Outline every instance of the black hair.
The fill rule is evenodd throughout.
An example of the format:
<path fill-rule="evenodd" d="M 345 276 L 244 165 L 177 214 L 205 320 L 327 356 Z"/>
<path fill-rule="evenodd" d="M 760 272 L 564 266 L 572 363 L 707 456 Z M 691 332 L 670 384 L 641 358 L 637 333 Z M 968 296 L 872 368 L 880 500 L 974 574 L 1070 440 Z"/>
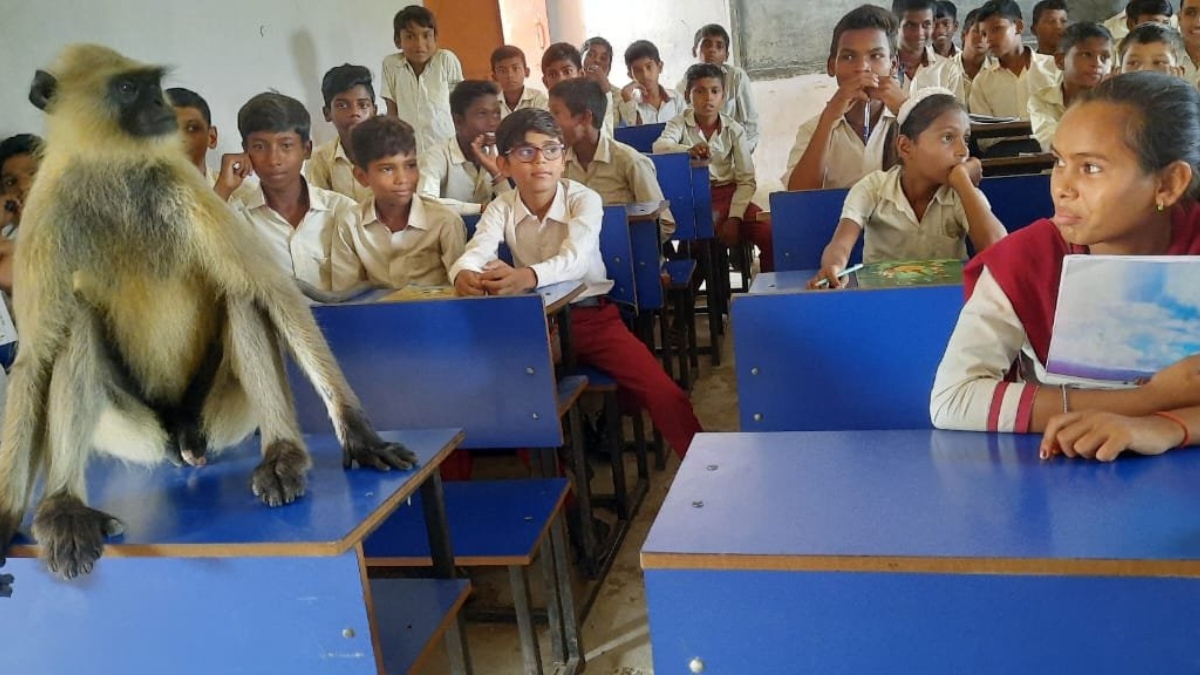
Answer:
<path fill-rule="evenodd" d="M 407 26 L 414 24 L 419 27 L 432 29 L 436 37 L 438 30 L 436 19 L 431 11 L 420 5 L 409 5 L 398 12 L 395 16 L 393 21 L 394 35 L 398 37 Z"/>
<path fill-rule="evenodd" d="M 1101 24 L 1093 22 L 1077 22 L 1068 26 L 1059 40 L 1058 51 L 1064 54 L 1068 53 L 1073 47 L 1086 40 L 1096 38 L 1105 40 L 1112 44 L 1113 40 L 1111 32 Z"/>
<path fill-rule="evenodd" d="M 399 118 L 387 116 L 376 116 L 363 121 L 352 130 L 350 140 L 351 155 L 354 165 L 365 171 L 371 163 L 380 159 L 397 155 L 416 155 L 416 142 L 415 133 L 411 125 Z"/>
<path fill-rule="evenodd" d="M 562 81 L 554 85 L 549 92 L 549 97 L 561 100 L 573 116 L 583 115 L 587 110 L 592 113 L 592 124 L 597 129 L 602 129 L 607 113 L 607 100 L 606 93 L 598 83 L 589 78 L 577 78 Z"/>
<path fill-rule="evenodd" d="M 1034 5 L 1032 12 L 1032 22 L 1034 26 L 1039 22 L 1045 12 L 1050 11 L 1068 11 L 1067 5 L 1065 0 L 1041 0 Z"/>
<path fill-rule="evenodd" d="M 1184 42 L 1180 32 L 1171 26 L 1152 22 L 1137 25 L 1121 42 L 1119 60 L 1123 62 L 1126 53 L 1131 45 L 1138 44 L 1164 43 L 1173 54 L 1177 62 L 1182 60 L 1186 55 Z"/>
<path fill-rule="evenodd" d="M 1174 16 L 1174 10 L 1169 0 L 1130 0 L 1125 9 L 1127 21 L 1130 21 L 1142 16 L 1150 16 L 1159 15 L 1170 17 Z"/>
<path fill-rule="evenodd" d="M 456 85 L 449 95 L 449 104 L 452 115 L 461 117 L 465 116 L 468 108 L 479 98 L 488 97 L 495 99 L 499 96 L 500 92 L 498 85 L 494 82 L 481 80 L 463 80 Z"/>
<path fill-rule="evenodd" d="M 953 22 L 957 23 L 957 8 L 955 4 L 949 0 L 939 0 L 936 5 L 935 15 L 935 19 L 950 18 Z"/>
<path fill-rule="evenodd" d="M 295 131 L 305 143 L 310 141 L 311 117 L 301 102 L 291 97 L 275 92 L 263 92 L 253 97 L 239 109 L 237 120 L 238 129 L 244 144 L 251 134 L 259 132 L 281 133 Z"/>
<path fill-rule="evenodd" d="M 688 68 L 685 75 L 686 83 L 685 88 L 686 96 L 690 101 L 690 96 L 693 85 L 698 79 L 714 78 L 720 80 L 724 91 L 726 88 L 726 83 L 724 78 L 724 74 L 720 67 L 713 64 L 703 63 L 694 64 Z"/>
<path fill-rule="evenodd" d="M 624 54 L 624 60 L 627 68 L 631 68 L 634 62 L 644 58 L 648 58 L 657 63 L 661 63 L 660 53 L 657 47 L 651 42 L 647 40 L 637 40 L 629 45 Z"/>
<path fill-rule="evenodd" d="M 933 94 L 923 99 L 914 106 L 899 129 L 899 134 L 914 140 L 941 116 L 947 112 L 955 110 L 961 111 L 965 115 L 967 111 L 963 106 L 952 94 Z"/>
<path fill-rule="evenodd" d="M 579 50 L 569 43 L 563 42 L 551 44 L 542 55 L 541 64 L 543 71 L 554 63 L 565 60 L 569 61 L 578 69 L 582 69 L 582 58 Z"/>
<path fill-rule="evenodd" d="M 331 107 L 333 99 L 339 94 L 362 85 L 367 91 L 373 103 L 375 98 L 372 75 L 367 67 L 359 65 L 344 64 L 328 70 L 323 78 L 321 88 L 326 112 Z"/>
<path fill-rule="evenodd" d="M 1188 194 L 1194 196 L 1200 180 L 1200 92 L 1195 85 L 1175 76 L 1155 71 L 1141 71 L 1121 75 L 1104 81 L 1094 88 L 1084 92 L 1072 106 L 1093 102 L 1107 102 L 1125 107 L 1131 111 L 1124 124 L 1123 135 L 1125 143 L 1138 157 L 1141 168 L 1147 173 L 1157 172 L 1180 160 L 1192 166 L 1193 174 Z"/>
<path fill-rule="evenodd" d="M 7 161 L 13 157 L 24 155 L 39 157 L 43 146 L 43 139 L 36 135 L 28 133 L 24 134 L 17 134 L 6 138 L 0 142 L 0 171 Z"/>
<path fill-rule="evenodd" d="M 614 51 L 611 43 L 605 38 L 598 36 L 594 36 L 586 40 L 580 48 L 580 53 L 585 53 L 593 46 L 601 46 L 608 52 L 610 63 L 614 55 Z"/>
<path fill-rule="evenodd" d="M 205 99 L 192 90 L 180 87 L 166 89 L 165 93 L 169 101 L 174 108 L 193 108 L 199 111 L 208 126 L 212 127 L 212 121 L 210 108 Z"/>
<path fill-rule="evenodd" d="M 916 12 L 929 11 L 936 15 L 938 2 L 935 0 L 901 0 L 895 4 L 897 10 L 895 13 L 898 19 L 902 19 L 903 15 L 909 12 Z"/>
<path fill-rule="evenodd" d="M 981 23 L 995 17 L 1014 21 L 1023 20 L 1023 16 L 1019 5 L 1013 0 L 990 0 L 980 7 L 977 21 Z M 1061 0 L 1043 0 L 1039 4 L 1041 11 L 1056 9 L 1065 9 L 1065 3 Z M 1035 16 L 1034 25 L 1041 15 L 1035 6 Z"/>
<path fill-rule="evenodd" d="M 525 54 L 519 47 L 512 45 L 503 45 L 493 50 L 490 59 L 491 68 L 495 69 L 500 62 L 513 58 L 520 58 L 527 68 L 527 63 Z"/>
<path fill-rule="evenodd" d="M 835 26 L 831 40 L 829 59 L 836 59 L 841 36 L 846 32 L 853 30 L 874 29 L 883 32 L 886 37 L 891 56 L 897 54 L 898 23 L 894 14 L 881 7 L 873 5 L 861 5 L 842 16 Z"/>
<path fill-rule="evenodd" d="M 730 36 L 727 30 L 719 24 L 706 24 L 695 33 L 693 51 L 694 53 L 698 49 L 703 39 L 713 37 L 718 37 L 724 40 L 724 43 L 727 50 L 730 48 L 731 44 Z"/>
<path fill-rule="evenodd" d="M 968 31 L 978 23 L 978 18 L 979 10 L 977 8 L 969 11 L 963 20 L 961 27 L 963 31 Z"/>
<path fill-rule="evenodd" d="M 526 134 L 532 132 L 539 133 L 556 138 L 561 142 L 563 138 L 562 130 L 548 111 L 538 108 L 528 108 L 515 111 L 503 119 L 496 132 L 496 141 L 498 153 L 505 156 L 514 148 L 524 143 Z"/>

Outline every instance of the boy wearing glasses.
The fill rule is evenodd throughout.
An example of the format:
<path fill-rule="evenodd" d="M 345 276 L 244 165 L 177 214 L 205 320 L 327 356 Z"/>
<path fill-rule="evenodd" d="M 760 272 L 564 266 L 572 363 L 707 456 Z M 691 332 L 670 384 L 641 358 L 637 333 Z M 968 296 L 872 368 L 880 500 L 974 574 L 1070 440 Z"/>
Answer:
<path fill-rule="evenodd" d="M 576 182 L 561 179 L 565 168 L 563 134 L 550 112 L 538 109 L 523 109 L 505 117 L 497 131 L 498 165 L 514 181 L 517 190 L 501 195 L 487 207 L 463 255 L 451 267 L 450 274 L 459 295 L 503 295 L 521 293 L 560 282 L 582 281 L 586 288 L 570 311 L 574 350 L 579 361 L 609 373 L 646 410 L 671 447 L 682 456 L 701 427 L 685 394 L 662 370 L 654 356 L 625 326 L 615 306 L 604 297 L 611 287 L 599 247 L 603 203 L 597 193 Z M 496 258 L 500 242 L 508 243 L 516 267 L 510 266 Z"/>
<path fill-rule="evenodd" d="M 309 183 L 317 187 L 342 194 L 359 203 L 371 197 L 371 192 L 356 180 L 353 171 L 354 165 L 350 154 L 350 135 L 356 126 L 376 115 L 375 94 L 369 69 L 364 66 L 345 64 L 328 70 L 322 80 L 323 112 L 325 120 L 333 124 L 338 134 L 337 138 L 315 148 L 306 166 L 306 177 Z"/>

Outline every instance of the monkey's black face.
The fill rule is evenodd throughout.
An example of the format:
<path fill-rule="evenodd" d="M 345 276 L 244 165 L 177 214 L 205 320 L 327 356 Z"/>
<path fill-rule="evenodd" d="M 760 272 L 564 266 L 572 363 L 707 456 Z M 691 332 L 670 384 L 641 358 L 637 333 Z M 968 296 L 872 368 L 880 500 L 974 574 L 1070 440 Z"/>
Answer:
<path fill-rule="evenodd" d="M 162 71 L 157 68 L 116 74 L 110 81 L 108 96 L 118 113 L 119 126 L 128 133 L 136 137 L 150 137 L 173 133 L 178 129 L 174 109 L 169 105 L 161 88 Z"/>

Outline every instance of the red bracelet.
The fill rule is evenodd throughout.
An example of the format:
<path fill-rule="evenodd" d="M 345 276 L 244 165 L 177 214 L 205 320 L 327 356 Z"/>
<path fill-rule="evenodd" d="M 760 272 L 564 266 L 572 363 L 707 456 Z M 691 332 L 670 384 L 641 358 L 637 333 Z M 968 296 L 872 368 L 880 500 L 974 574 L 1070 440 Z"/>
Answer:
<path fill-rule="evenodd" d="M 1183 448 L 1189 446 L 1191 441 L 1189 427 L 1183 420 L 1173 413 L 1162 411 L 1158 411 L 1153 413 L 1155 415 L 1171 421 L 1179 425 L 1182 429 L 1184 433 L 1184 437 L 1182 441 L 1176 448 Z"/>

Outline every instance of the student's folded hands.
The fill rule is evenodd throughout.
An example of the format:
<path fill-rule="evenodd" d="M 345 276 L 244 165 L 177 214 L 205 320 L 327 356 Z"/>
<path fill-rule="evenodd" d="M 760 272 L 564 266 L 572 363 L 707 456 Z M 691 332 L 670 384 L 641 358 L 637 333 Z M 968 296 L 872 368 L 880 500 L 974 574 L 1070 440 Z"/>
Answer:
<path fill-rule="evenodd" d="M 1060 414 L 1050 419 L 1045 430 L 1040 448 L 1041 459 L 1047 459 L 1058 454 L 1073 458 L 1079 457 L 1101 461 L 1114 461 L 1122 452 L 1129 451 L 1144 455 L 1158 455 L 1180 445 L 1184 439 L 1183 428 L 1169 418 L 1153 415 L 1134 417 L 1090 410 Z"/>
<path fill-rule="evenodd" d="M 536 288 L 537 284 L 536 273 L 529 267 L 514 268 L 500 260 L 495 260 L 486 264 L 480 278 L 483 289 L 488 295 L 511 295 L 525 292 Z"/>

